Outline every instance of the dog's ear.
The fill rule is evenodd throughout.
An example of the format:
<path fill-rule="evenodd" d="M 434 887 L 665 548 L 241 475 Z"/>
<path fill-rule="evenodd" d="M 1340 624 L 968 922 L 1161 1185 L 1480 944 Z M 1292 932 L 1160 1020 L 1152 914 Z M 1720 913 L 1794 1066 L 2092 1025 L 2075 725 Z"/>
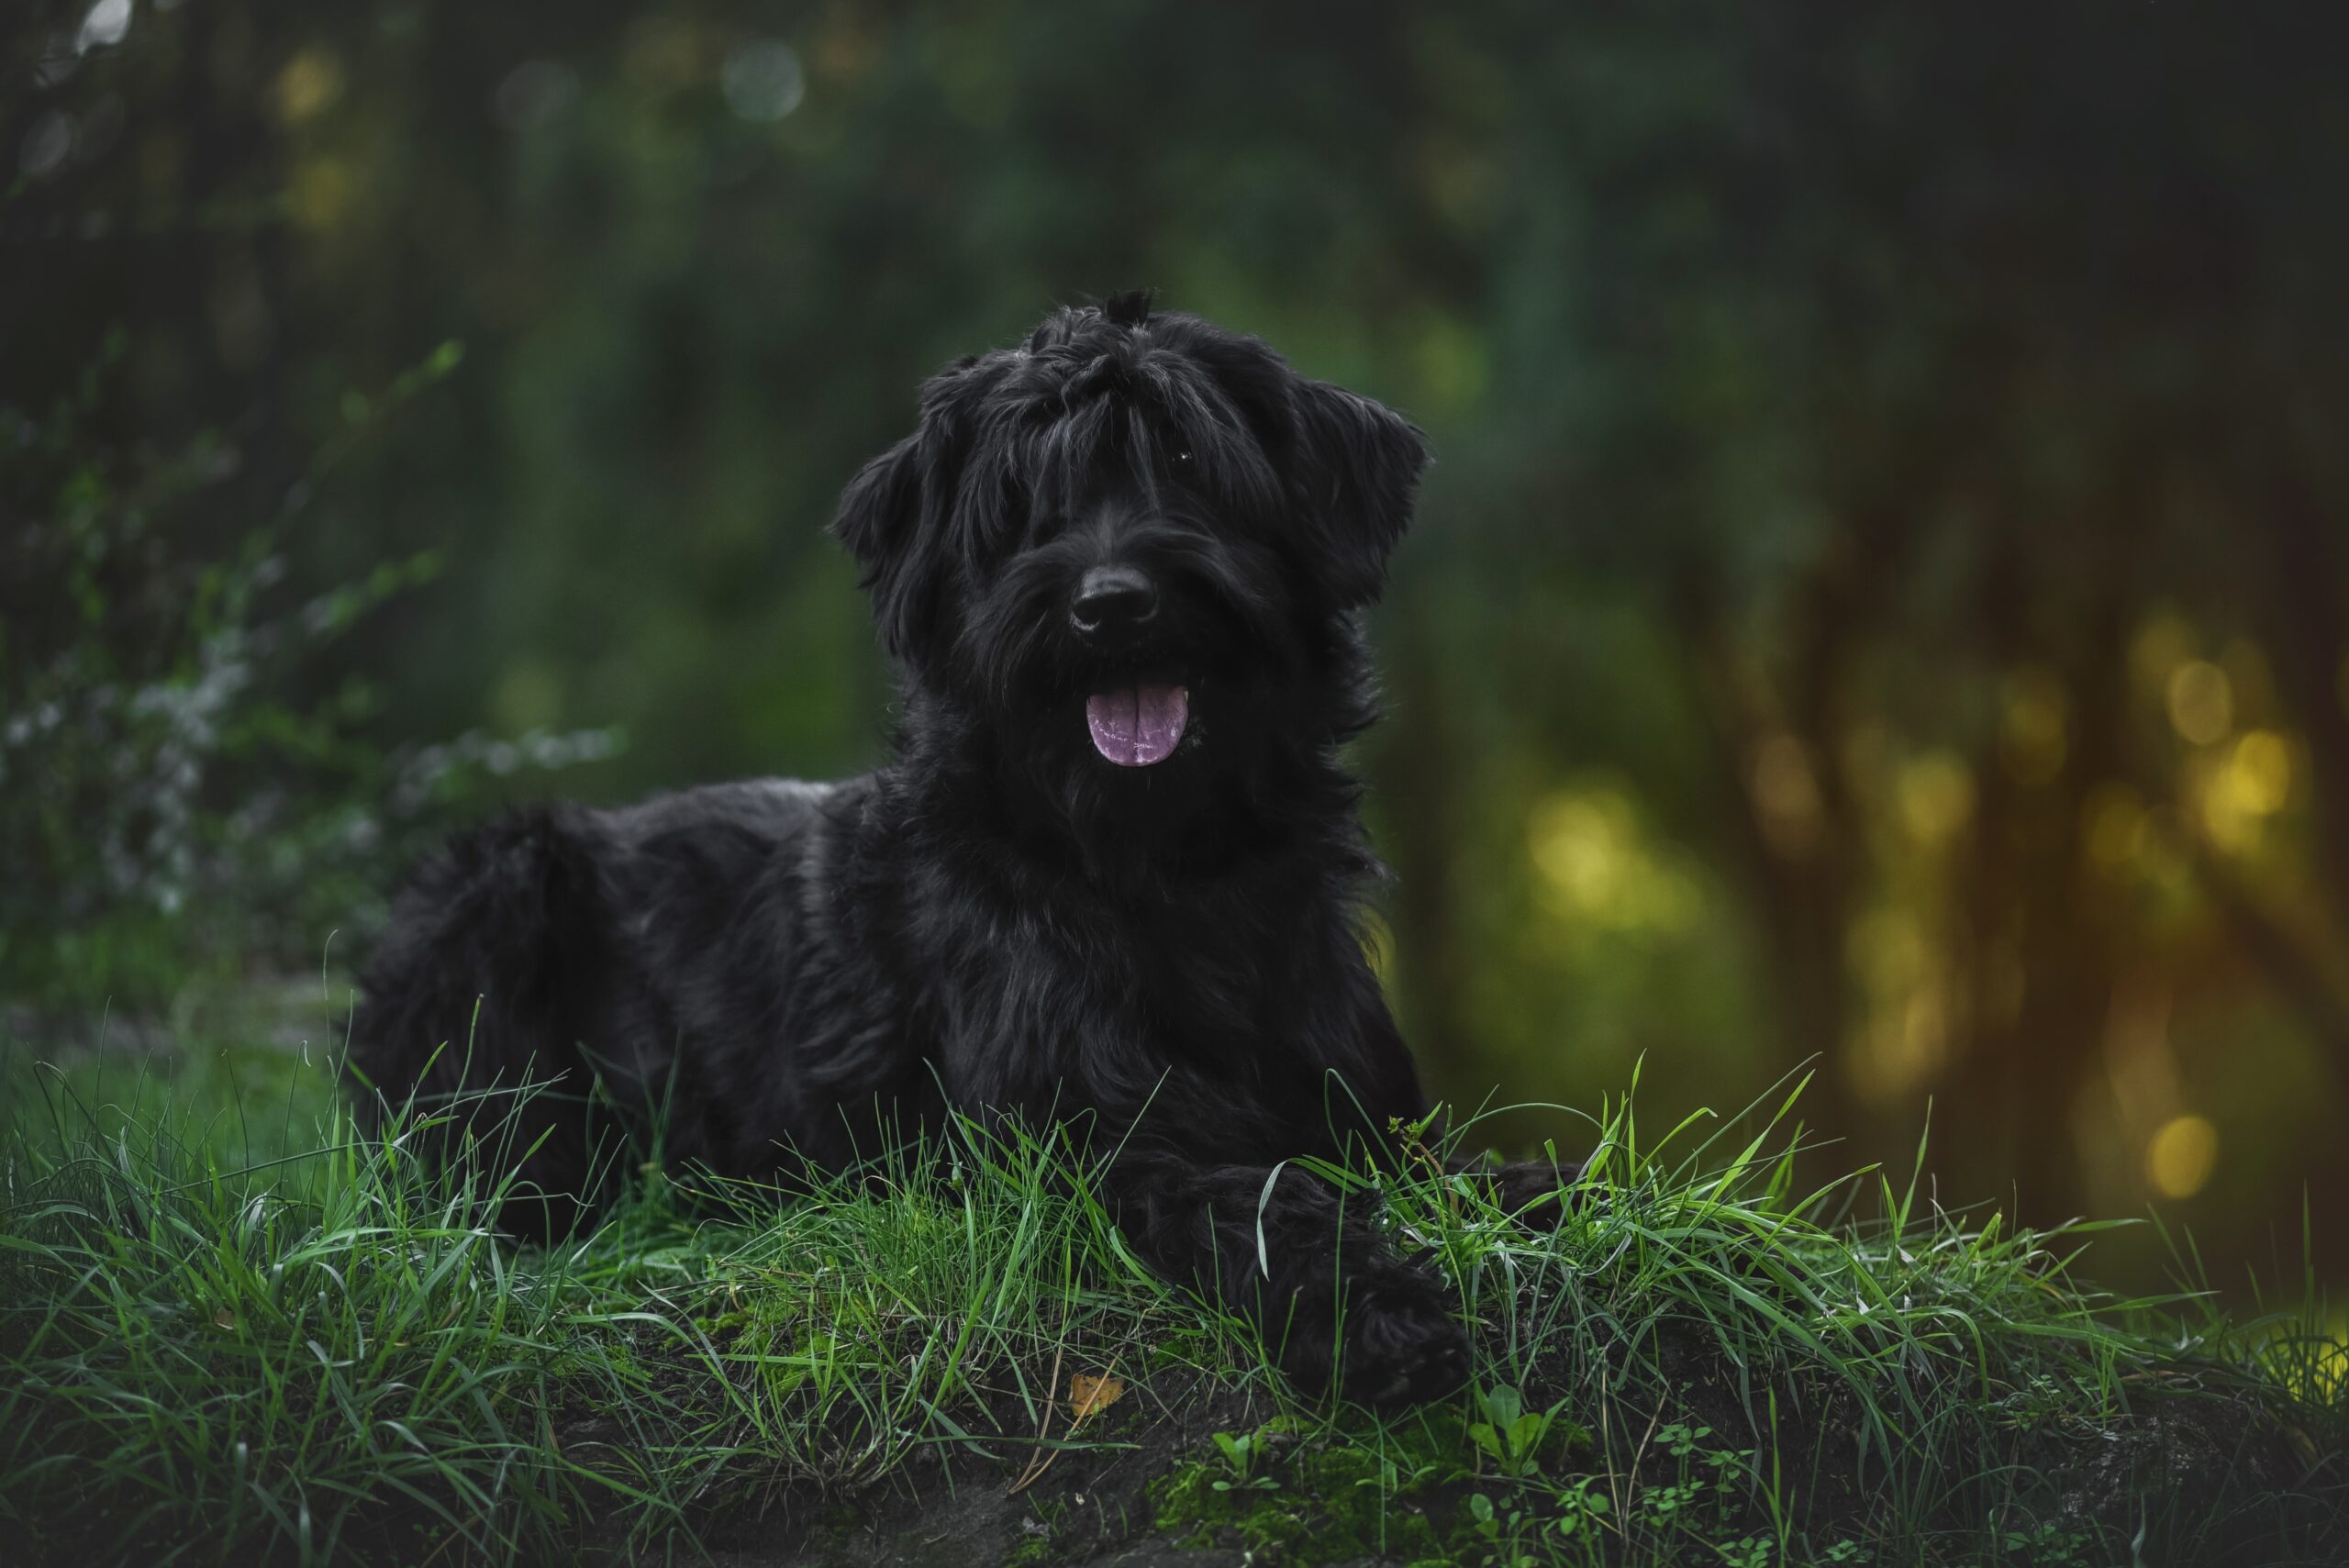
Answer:
<path fill-rule="evenodd" d="M 1341 609 L 1374 602 L 1384 585 L 1386 559 L 1410 519 L 1420 473 L 1430 456 L 1425 436 L 1414 424 L 1377 403 L 1326 383 L 1298 377 L 1290 386 L 1290 409 L 1296 433 L 1294 484 L 1300 519 L 1311 531 L 1335 601 Z"/>
<path fill-rule="evenodd" d="M 924 432 L 917 430 L 866 464 L 844 488 L 831 530 L 862 567 L 861 585 L 870 594 L 881 641 L 891 656 L 910 661 L 917 656 L 926 628 L 935 623 L 940 584 L 934 557 L 936 547 L 923 542 Z"/>
<path fill-rule="evenodd" d="M 831 529 L 863 568 L 861 585 L 869 592 L 882 644 L 892 656 L 914 663 L 950 637 L 952 607 L 945 592 L 952 563 L 951 527 L 961 463 L 959 384 L 975 360 L 966 356 L 925 385 L 919 428 L 862 468 L 844 489 Z"/>

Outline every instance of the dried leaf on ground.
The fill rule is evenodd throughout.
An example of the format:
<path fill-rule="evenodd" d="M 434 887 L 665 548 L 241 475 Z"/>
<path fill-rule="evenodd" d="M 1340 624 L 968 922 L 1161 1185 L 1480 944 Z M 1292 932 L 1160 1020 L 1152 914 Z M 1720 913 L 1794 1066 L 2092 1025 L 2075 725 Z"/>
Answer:
<path fill-rule="evenodd" d="M 1072 1423 L 1082 1423 L 1117 1401 L 1126 1392 L 1126 1385 L 1115 1376 L 1075 1373 L 1070 1379 L 1070 1406 Z"/>

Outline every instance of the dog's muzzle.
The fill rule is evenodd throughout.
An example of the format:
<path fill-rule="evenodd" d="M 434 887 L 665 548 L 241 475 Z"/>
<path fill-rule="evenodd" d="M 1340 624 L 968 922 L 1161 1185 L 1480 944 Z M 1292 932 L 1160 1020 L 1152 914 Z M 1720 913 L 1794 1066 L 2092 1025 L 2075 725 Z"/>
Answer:
<path fill-rule="evenodd" d="M 1154 765 L 1173 754 L 1186 730 L 1189 708 L 1188 689 L 1181 684 L 1136 681 L 1113 684 L 1092 693 L 1086 699 L 1086 720 L 1091 740 L 1100 757 L 1118 766 L 1134 768 Z M 1099 566 L 1085 571 L 1069 609 L 1073 628 L 1088 646 L 1106 651 L 1124 651 L 1139 641 L 1159 612 L 1160 594 L 1149 575 L 1131 566 Z"/>

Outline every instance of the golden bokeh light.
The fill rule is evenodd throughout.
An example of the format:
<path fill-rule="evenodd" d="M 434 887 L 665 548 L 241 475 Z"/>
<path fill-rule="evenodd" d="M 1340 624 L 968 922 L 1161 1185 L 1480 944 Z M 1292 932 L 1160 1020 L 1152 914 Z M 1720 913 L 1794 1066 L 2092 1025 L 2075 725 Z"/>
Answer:
<path fill-rule="evenodd" d="M 275 106 L 282 120 L 290 125 L 307 120 L 333 104 L 342 92 L 344 77 L 339 60 L 329 51 L 311 47 L 296 52 L 279 72 L 274 86 Z"/>
<path fill-rule="evenodd" d="M 1962 759 L 1953 752 L 1940 750 L 1919 758 L 1901 768 L 1894 788 L 1901 820 L 1909 837 L 1920 844 L 1936 847 L 1956 834 L 1972 817 L 1976 805 L 1976 788 L 1972 773 Z"/>
<path fill-rule="evenodd" d="M 1529 851 L 1542 879 L 1546 902 L 1560 917 L 1575 924 L 1624 930 L 1670 931 L 1685 928 L 1694 917 L 1700 899 L 1689 877 L 1662 858 L 1646 841 L 1632 802 L 1618 789 L 1599 787 L 1561 789 L 1540 801 L 1530 815 L 1527 828 Z"/>
<path fill-rule="evenodd" d="M 1952 981 L 1936 934 L 1920 924 L 1912 912 L 1896 905 L 1874 908 L 1855 921 L 1847 942 L 1847 955 L 1866 995 L 1865 1014 L 1852 1038 L 1854 1049 L 1845 1069 L 1852 1086 L 1865 1099 L 1886 1104 L 1909 1094 L 1945 1065 L 1950 1057 L 1954 1020 Z"/>
<path fill-rule="evenodd" d="M 2190 1114 L 2175 1117 L 2157 1130 L 2146 1145 L 2144 1162 L 2147 1183 L 2163 1196 L 2173 1199 L 2188 1198 L 2205 1187 L 2215 1165 L 2220 1142 L 2216 1128 L 2207 1118 Z"/>
<path fill-rule="evenodd" d="M 2281 811 L 2289 799 L 2294 770 L 2291 748 L 2282 736 L 2268 730 L 2252 730 L 2240 738 L 2219 763 L 2200 778 L 2199 805 L 2204 826 L 2213 841 L 2230 851 L 2245 851 L 2256 847 L 2267 819 Z"/>
<path fill-rule="evenodd" d="M 2289 797 L 2293 771 L 2290 749 L 2282 736 L 2268 730 L 2254 730 L 2238 740 L 2219 784 L 2241 810 L 2267 817 L 2281 810 Z"/>
<path fill-rule="evenodd" d="M 2211 745 L 2222 740 L 2232 730 L 2233 703 L 2232 683 L 2224 671 L 2210 662 L 2196 660 L 2179 665 L 2169 677 L 2165 693 L 2168 715 L 2174 729 L 2183 739 L 2195 745 Z"/>

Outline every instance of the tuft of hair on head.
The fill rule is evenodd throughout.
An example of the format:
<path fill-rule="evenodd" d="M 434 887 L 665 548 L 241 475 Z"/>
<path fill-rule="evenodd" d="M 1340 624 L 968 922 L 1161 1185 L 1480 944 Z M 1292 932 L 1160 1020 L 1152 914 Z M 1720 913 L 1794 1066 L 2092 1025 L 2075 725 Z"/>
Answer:
<path fill-rule="evenodd" d="M 1153 289 L 1145 288 L 1111 295 L 1101 302 L 1100 308 L 1105 318 L 1112 325 L 1126 328 L 1136 328 L 1146 324 L 1151 315 L 1155 293 Z"/>

